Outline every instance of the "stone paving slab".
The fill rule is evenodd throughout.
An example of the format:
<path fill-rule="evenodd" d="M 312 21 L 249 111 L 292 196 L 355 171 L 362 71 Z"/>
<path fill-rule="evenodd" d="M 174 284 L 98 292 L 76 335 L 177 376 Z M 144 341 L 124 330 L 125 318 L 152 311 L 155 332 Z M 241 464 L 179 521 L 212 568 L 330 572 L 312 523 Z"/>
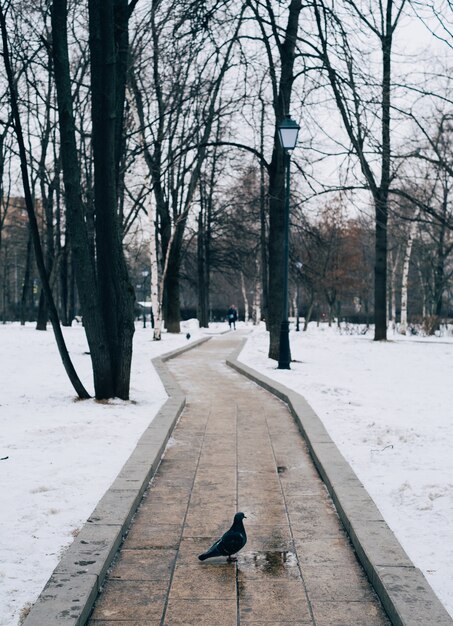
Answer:
<path fill-rule="evenodd" d="M 227 367 L 224 360 L 238 342 L 239 332 L 212 340 L 195 351 L 180 356 L 168 365 L 186 395 L 186 404 L 161 463 L 145 494 L 115 563 L 96 602 L 89 626 L 137 625 L 144 626 L 191 626 L 286 625 L 290 626 L 349 625 L 386 626 L 389 621 L 357 558 L 328 493 L 313 465 L 306 446 L 288 409 L 283 403 Z M 238 555 L 236 563 L 227 563 L 225 558 L 211 559 L 202 563 L 196 557 L 229 527 L 237 509 L 245 512 L 248 543 Z"/>

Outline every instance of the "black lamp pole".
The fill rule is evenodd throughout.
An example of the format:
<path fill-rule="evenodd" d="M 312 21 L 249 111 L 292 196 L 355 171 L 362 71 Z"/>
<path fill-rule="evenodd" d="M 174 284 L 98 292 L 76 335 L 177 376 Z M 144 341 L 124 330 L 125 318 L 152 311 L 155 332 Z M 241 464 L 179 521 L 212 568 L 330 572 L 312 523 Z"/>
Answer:
<path fill-rule="evenodd" d="M 283 265 L 283 286 L 282 319 L 281 323 L 279 352 L 278 369 L 290 369 L 291 356 L 289 340 L 288 299 L 289 265 L 289 230 L 290 196 L 290 151 L 296 146 L 299 127 L 297 123 L 288 116 L 278 125 L 279 138 L 284 151 L 286 174 L 284 215 L 284 234 Z"/>
<path fill-rule="evenodd" d="M 289 340 L 288 300 L 289 266 L 289 215 L 290 193 L 290 153 L 288 149 L 285 149 L 285 164 L 286 172 L 285 195 L 284 221 L 283 274 L 283 300 L 282 317 L 280 333 L 280 343 L 279 352 L 278 369 L 290 369 L 291 356 Z"/>

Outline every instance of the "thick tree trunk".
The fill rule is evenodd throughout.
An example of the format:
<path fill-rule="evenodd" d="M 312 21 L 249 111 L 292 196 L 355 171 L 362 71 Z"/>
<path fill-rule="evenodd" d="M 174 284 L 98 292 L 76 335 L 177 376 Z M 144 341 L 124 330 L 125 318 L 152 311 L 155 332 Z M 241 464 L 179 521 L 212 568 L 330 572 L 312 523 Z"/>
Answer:
<path fill-rule="evenodd" d="M 73 113 L 67 38 L 67 0 L 54 0 L 52 8 L 52 28 L 55 77 L 59 115 L 62 167 L 65 190 L 66 218 L 75 269 L 75 274 L 89 348 L 92 362 L 95 393 L 98 399 L 114 397 L 114 388 L 109 348 L 106 329 L 102 319 L 94 261 L 85 223 L 81 196 L 80 173 L 75 135 L 75 126 Z"/>
<path fill-rule="evenodd" d="M 390 131 L 391 109 L 391 62 L 392 42 L 394 26 L 392 22 L 392 16 L 393 0 L 387 0 L 384 31 L 382 38 L 382 82 L 381 86 L 382 104 L 382 132 L 381 177 L 379 190 L 375 197 L 375 276 L 374 295 L 375 317 L 375 331 L 374 340 L 387 340 L 387 318 L 386 314 L 387 292 L 387 235 L 388 213 L 388 202 L 390 183 L 391 151 Z"/>
<path fill-rule="evenodd" d="M 278 361 L 279 355 L 281 321 L 282 323 L 284 285 L 283 284 L 284 261 L 285 211 L 285 156 L 279 140 L 277 129 L 285 116 L 289 114 L 292 88 L 294 79 L 293 73 L 298 27 L 299 16 L 302 7 L 301 0 L 291 0 L 289 8 L 288 20 L 285 35 L 285 39 L 280 48 L 281 73 L 278 88 L 278 97 L 274 105 L 276 125 L 272 158 L 269 170 L 269 251 L 268 263 L 269 275 L 268 327 L 270 335 L 269 357 Z"/>
<path fill-rule="evenodd" d="M 284 159 L 283 151 L 280 147 L 277 135 L 274 140 L 274 151 L 269 173 L 269 228 L 268 251 L 268 274 L 269 294 L 272 294 L 268 301 L 268 322 L 267 327 L 270 334 L 269 357 L 278 361 L 279 356 L 280 332 L 282 318 L 283 278 L 284 261 L 283 257 L 284 241 L 284 228 L 285 220 L 284 215 L 285 193 Z"/>
<path fill-rule="evenodd" d="M 96 398 L 118 397 L 128 400 L 134 323 L 134 292 L 129 282 L 121 243 L 116 201 L 116 189 L 119 158 L 116 147 L 118 127 L 117 112 L 122 91 L 116 72 L 116 57 L 115 34 L 118 30 L 118 14 L 113 8 L 121 3 L 89 1 L 92 96 L 92 128 L 95 176 L 96 242 L 96 269 L 81 202 L 80 171 L 76 146 L 67 43 L 67 0 L 54 0 L 52 14 L 53 48 L 59 113 L 63 169 L 66 195 L 67 223 L 84 323 L 92 359 Z"/>
<path fill-rule="evenodd" d="M 114 395 L 123 399 L 129 399 L 130 374 L 134 328 L 134 308 L 135 294 L 129 279 L 120 236 L 121 232 L 117 210 L 117 189 L 119 161 L 118 146 L 122 144 L 117 134 L 122 135 L 122 118 L 120 123 L 117 116 L 122 116 L 120 110 L 124 103 L 125 76 L 123 64 L 116 58 L 117 52 L 124 54 L 124 27 L 127 31 L 127 13 L 123 15 L 123 0 L 89 0 L 92 108 L 92 132 L 95 180 L 94 188 L 96 219 L 96 247 L 99 296 L 109 347 L 113 381 Z M 118 24 L 117 15 L 125 17 L 126 22 Z M 120 42 L 115 41 L 115 32 L 120 34 Z"/>
<path fill-rule="evenodd" d="M 180 267 L 181 263 L 180 246 L 175 243 L 176 235 L 173 245 L 170 245 L 168 259 L 167 270 L 165 274 L 164 289 L 164 316 L 167 332 L 172 333 L 180 333 L 180 327 Z"/>
<path fill-rule="evenodd" d="M 387 324 L 386 304 L 387 302 L 387 207 L 387 200 L 383 202 L 376 201 L 375 236 L 375 269 L 374 274 L 375 278 L 374 293 L 375 319 L 375 340 L 386 340 Z"/>
<path fill-rule="evenodd" d="M 209 273 L 207 265 L 207 244 L 206 235 L 207 237 L 203 207 L 200 211 L 198 218 L 197 245 L 197 260 L 198 294 L 198 320 L 201 328 L 208 328 L 209 324 Z"/>
<path fill-rule="evenodd" d="M 357 106 L 352 106 L 351 102 L 360 102 L 360 97 L 355 80 L 349 83 L 352 93 L 351 98 L 345 96 L 339 73 L 330 60 L 325 26 L 327 13 L 321 14 L 318 4 L 314 3 L 314 7 L 323 58 L 334 94 L 335 100 L 346 130 L 359 160 L 362 171 L 372 193 L 375 207 L 375 269 L 374 276 L 375 340 L 385 340 L 387 332 L 387 241 L 388 203 L 390 185 L 391 147 L 390 121 L 391 117 L 391 59 L 393 34 L 402 11 L 397 11 L 398 16 L 393 24 L 392 18 L 393 0 L 388 0 L 380 5 L 383 15 L 381 31 L 372 30 L 380 38 L 382 58 L 381 102 L 381 119 L 380 158 L 381 164 L 380 179 L 378 183 L 365 148 L 367 132 L 364 128 L 362 118 Z M 363 23 L 368 22 L 358 3 L 349 3 Z M 340 35 L 347 38 L 343 29 Z M 349 46 L 346 40 L 345 50 Z M 350 54 L 349 49 L 346 55 Z"/>

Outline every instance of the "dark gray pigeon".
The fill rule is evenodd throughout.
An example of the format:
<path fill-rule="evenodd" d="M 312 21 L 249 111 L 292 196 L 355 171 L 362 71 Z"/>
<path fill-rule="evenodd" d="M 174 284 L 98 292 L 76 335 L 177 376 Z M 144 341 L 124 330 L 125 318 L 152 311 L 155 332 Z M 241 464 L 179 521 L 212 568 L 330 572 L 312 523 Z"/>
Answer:
<path fill-rule="evenodd" d="M 203 561 L 209 558 L 221 556 L 228 556 L 227 561 L 233 561 L 231 555 L 236 553 L 243 548 L 247 541 L 246 531 L 242 520 L 247 517 L 241 512 L 237 512 L 234 517 L 233 523 L 230 529 L 223 534 L 221 538 L 216 541 L 206 552 L 198 556 L 199 560 Z"/>

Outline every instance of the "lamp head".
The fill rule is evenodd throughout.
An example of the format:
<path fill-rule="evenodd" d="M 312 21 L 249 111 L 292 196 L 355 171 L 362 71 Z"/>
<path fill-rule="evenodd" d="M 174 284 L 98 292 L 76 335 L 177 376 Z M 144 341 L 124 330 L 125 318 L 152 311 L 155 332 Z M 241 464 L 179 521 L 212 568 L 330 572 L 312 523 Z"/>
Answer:
<path fill-rule="evenodd" d="M 285 150 L 290 150 L 294 149 L 297 143 L 298 133 L 301 127 L 288 115 L 278 124 L 278 132 L 281 145 Z"/>

